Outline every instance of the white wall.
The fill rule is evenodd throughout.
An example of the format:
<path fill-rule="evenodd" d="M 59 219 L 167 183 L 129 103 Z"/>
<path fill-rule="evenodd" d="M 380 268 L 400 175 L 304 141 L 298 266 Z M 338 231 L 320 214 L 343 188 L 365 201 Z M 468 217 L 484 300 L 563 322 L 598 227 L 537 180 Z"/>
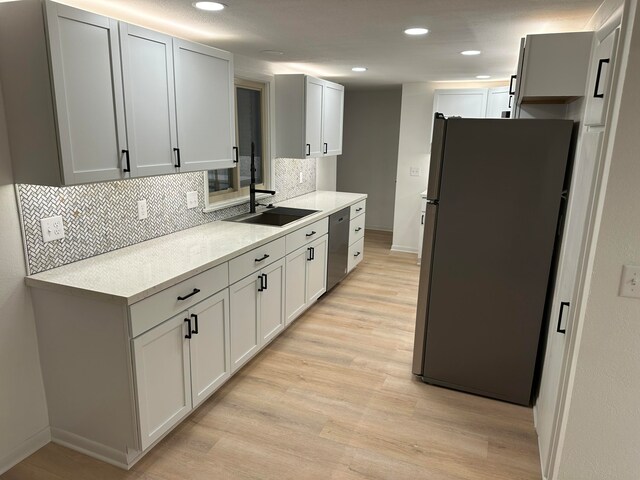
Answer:
<path fill-rule="evenodd" d="M 316 159 L 316 190 L 333 191 L 337 191 L 337 171 L 338 157 L 334 156 L 324 157 Z"/>
<path fill-rule="evenodd" d="M 343 153 L 338 162 L 337 182 L 338 190 L 368 194 L 367 205 L 366 228 L 370 229 L 391 231 L 393 227 L 394 206 L 395 198 L 401 101 L 402 87 L 357 90 L 345 90 L 344 130 Z"/>
<path fill-rule="evenodd" d="M 566 480 L 594 480 L 599 479 L 636 480 L 640 476 L 640 299 L 618 297 L 618 291 L 622 266 L 626 264 L 640 265 L 640 222 L 637 207 L 640 203 L 640 173 L 638 123 L 640 112 L 640 25 L 637 12 L 632 13 L 635 18 L 631 40 L 627 68 L 620 100 L 620 109 L 616 128 L 611 137 L 613 145 L 607 158 L 608 177 L 603 187 L 604 197 L 598 211 L 599 219 L 595 232 L 583 301 L 582 327 L 572 381 L 568 412 L 565 418 L 564 439 L 555 478 Z"/>
<path fill-rule="evenodd" d="M 0 226 L 0 289 L 0 473 L 21 459 L 49 441 L 48 418 L 38 352 L 34 318 L 30 297 L 24 282 L 26 270 L 10 161 L 2 96 L 0 91 Z"/>

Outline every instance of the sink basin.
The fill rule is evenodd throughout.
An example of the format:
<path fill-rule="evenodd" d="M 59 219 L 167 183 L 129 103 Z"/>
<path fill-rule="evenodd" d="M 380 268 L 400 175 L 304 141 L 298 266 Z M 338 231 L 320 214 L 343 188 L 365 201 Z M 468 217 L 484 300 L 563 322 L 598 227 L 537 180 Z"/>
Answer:
<path fill-rule="evenodd" d="M 290 223 L 317 212 L 319 210 L 312 210 L 283 207 L 276 207 L 257 213 L 244 214 L 226 219 L 226 221 L 241 223 L 257 224 L 275 226 L 283 226 Z"/>

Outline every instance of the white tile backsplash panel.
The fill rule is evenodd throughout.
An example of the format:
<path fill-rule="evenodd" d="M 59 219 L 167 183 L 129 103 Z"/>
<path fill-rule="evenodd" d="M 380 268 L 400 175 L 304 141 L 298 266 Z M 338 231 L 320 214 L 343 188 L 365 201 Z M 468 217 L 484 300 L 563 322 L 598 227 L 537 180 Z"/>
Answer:
<path fill-rule="evenodd" d="M 21 206 L 29 273 L 33 274 L 205 223 L 231 217 L 248 211 L 248 203 L 208 213 L 203 213 L 205 192 L 202 172 L 196 172 L 59 188 L 31 185 L 17 185 Z M 315 159 L 275 159 L 275 188 L 279 193 L 269 201 L 274 203 L 315 191 L 316 183 L 316 172 Z M 55 215 L 62 215 L 65 229 L 65 239 L 45 243 L 42 237 L 40 219 Z M 187 209 L 185 192 L 198 191 L 199 208 Z M 148 206 L 148 219 L 138 220 L 137 201 L 145 198 Z M 303 183 L 298 182 L 302 171 Z"/>

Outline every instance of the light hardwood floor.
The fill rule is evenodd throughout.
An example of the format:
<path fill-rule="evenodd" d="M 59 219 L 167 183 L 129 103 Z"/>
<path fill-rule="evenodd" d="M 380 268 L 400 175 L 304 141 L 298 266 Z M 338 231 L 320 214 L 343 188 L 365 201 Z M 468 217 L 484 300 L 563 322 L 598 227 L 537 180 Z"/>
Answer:
<path fill-rule="evenodd" d="M 0 477 L 4 480 L 217 479 L 424 479 L 435 480 L 454 479 L 521 480 L 541 478 L 531 409 L 427 385 L 411 376 L 411 363 L 415 309 L 419 268 L 415 264 L 415 255 L 390 252 L 391 235 L 367 230 L 364 261 L 347 279 L 324 297 L 160 443 L 128 473 L 51 443 Z"/>

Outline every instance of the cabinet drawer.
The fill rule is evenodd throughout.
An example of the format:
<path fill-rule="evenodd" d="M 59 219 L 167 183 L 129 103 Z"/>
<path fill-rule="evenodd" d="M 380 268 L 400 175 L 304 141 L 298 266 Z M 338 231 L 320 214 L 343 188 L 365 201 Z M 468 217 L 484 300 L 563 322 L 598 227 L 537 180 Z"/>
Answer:
<path fill-rule="evenodd" d="M 366 200 L 363 200 L 353 205 L 351 205 L 350 210 L 350 218 L 353 219 L 357 216 L 362 214 L 365 213 L 366 209 Z"/>
<path fill-rule="evenodd" d="M 286 253 L 288 254 L 328 233 L 328 218 L 324 218 L 314 223 L 293 232 L 286 236 Z"/>
<path fill-rule="evenodd" d="M 192 277 L 130 306 L 130 316 L 132 336 L 134 338 L 166 320 L 189 308 L 193 305 L 225 288 L 229 285 L 228 264 L 224 263 Z"/>
<path fill-rule="evenodd" d="M 229 263 L 229 275 L 230 283 L 232 284 L 252 273 L 259 271 L 260 269 L 285 256 L 285 236 L 267 244 L 263 245 L 233 259 Z"/>
<path fill-rule="evenodd" d="M 361 238 L 349 247 L 348 256 L 348 273 L 352 270 L 362 261 L 364 252 L 364 238 Z"/>
<path fill-rule="evenodd" d="M 366 215 L 362 214 L 357 217 L 350 220 L 349 246 L 353 244 L 364 237 L 365 229 L 365 216 Z"/>

